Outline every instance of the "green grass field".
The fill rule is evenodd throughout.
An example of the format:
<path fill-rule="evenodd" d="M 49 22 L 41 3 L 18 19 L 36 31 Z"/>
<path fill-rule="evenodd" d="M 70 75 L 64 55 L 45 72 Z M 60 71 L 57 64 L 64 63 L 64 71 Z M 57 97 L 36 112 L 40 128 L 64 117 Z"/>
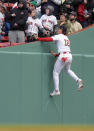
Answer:
<path fill-rule="evenodd" d="M 4 126 L 6 127 L 2 126 L 0 127 L 0 131 L 94 131 L 94 126 Z"/>

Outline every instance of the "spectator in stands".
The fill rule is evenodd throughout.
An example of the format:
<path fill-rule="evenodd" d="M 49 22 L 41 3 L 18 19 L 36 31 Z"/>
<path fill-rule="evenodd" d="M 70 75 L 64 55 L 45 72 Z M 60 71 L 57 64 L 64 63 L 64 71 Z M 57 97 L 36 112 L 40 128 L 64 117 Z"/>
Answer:
<path fill-rule="evenodd" d="M 0 6 L 3 6 L 4 1 L 2 0 L 0 0 Z"/>
<path fill-rule="evenodd" d="M 89 20 L 88 21 L 89 24 L 94 24 L 94 0 L 87 0 L 88 4 L 87 2 L 87 7 L 88 13 L 90 16 Z"/>
<path fill-rule="evenodd" d="M 66 34 L 68 34 L 69 31 L 68 30 L 70 28 L 70 24 L 69 26 L 67 18 L 66 13 L 61 13 L 60 16 L 60 20 L 58 21 L 58 25 L 61 26 L 65 26 L 67 30 L 66 30 Z"/>
<path fill-rule="evenodd" d="M 19 2 L 19 0 L 4 0 L 5 3 L 14 3 Z"/>
<path fill-rule="evenodd" d="M 7 15 L 8 17 L 9 13 L 9 12 L 5 7 L 4 11 L 4 15 L 5 17 L 3 27 L 3 31 L 5 32 L 4 36 L 8 36 L 8 33 L 10 29 L 10 23 L 11 19 L 8 19 Z"/>
<path fill-rule="evenodd" d="M 12 9 L 8 17 L 9 17 L 11 21 L 10 22 L 10 26 L 9 37 L 9 41 L 12 42 L 19 43 L 20 42 L 24 42 L 25 40 L 25 36 L 24 32 L 26 29 L 26 23 L 28 16 L 28 11 L 26 9 L 26 2 L 22 0 L 20 0 L 20 2 L 18 4 L 18 8 L 16 8 Z"/>
<path fill-rule="evenodd" d="M 52 6 L 47 6 L 45 10 L 45 14 L 43 16 L 42 14 L 41 21 L 44 28 L 48 33 L 47 36 L 53 35 L 53 32 L 57 24 L 57 20 L 55 16 L 53 14 L 54 8 L 53 10 Z"/>
<path fill-rule="evenodd" d="M 41 11 L 39 7 L 37 7 L 37 2 L 35 1 L 31 1 L 30 4 L 30 10 L 36 10 L 36 14 L 39 19 L 41 16 Z"/>
<path fill-rule="evenodd" d="M 28 12 L 28 16 L 30 16 L 31 12 L 30 7 L 30 2 L 28 1 L 26 1 L 26 8 Z"/>
<path fill-rule="evenodd" d="M 30 16 L 32 10 L 36 10 L 36 14 L 39 19 L 41 16 L 41 12 L 40 7 L 37 7 L 37 2 L 35 1 L 31 1 L 29 2 L 28 0 L 27 5 L 27 9 Z"/>
<path fill-rule="evenodd" d="M 30 8 L 30 2 L 28 0 L 26 3 L 27 9 Z"/>
<path fill-rule="evenodd" d="M 94 4 L 93 2 L 92 6 L 91 10 L 92 8 L 91 13 L 92 15 L 91 20 L 91 24 L 94 24 Z"/>
<path fill-rule="evenodd" d="M 37 9 L 36 7 L 37 13 L 39 10 L 39 19 L 41 16 L 41 0 L 33 0 L 37 2 Z"/>
<path fill-rule="evenodd" d="M 30 10 L 35 10 L 37 5 L 37 2 L 35 1 L 31 1 L 30 4 Z"/>
<path fill-rule="evenodd" d="M 74 8 L 74 10 L 76 13 L 79 5 L 80 4 L 82 3 L 82 0 L 73 0 L 72 4 Z"/>
<path fill-rule="evenodd" d="M 34 0 L 37 2 L 37 6 L 40 6 L 41 4 L 41 0 Z"/>
<path fill-rule="evenodd" d="M 4 22 L 4 7 L 2 6 L 0 6 L 0 42 L 2 38 L 2 34 L 3 35 L 2 29 Z"/>
<path fill-rule="evenodd" d="M 32 1 L 30 0 L 26 0 L 27 3 L 30 3 Z"/>
<path fill-rule="evenodd" d="M 70 12 L 74 11 L 73 4 L 72 5 L 72 0 L 65 0 L 65 1 L 61 6 L 61 12 L 68 14 L 66 15 L 69 16 Z"/>
<path fill-rule="evenodd" d="M 78 20 L 81 24 L 83 28 L 87 27 L 88 25 L 88 20 L 90 16 L 87 9 L 86 10 L 87 0 L 82 0 L 81 4 L 79 4 L 77 12 L 78 14 Z"/>
<path fill-rule="evenodd" d="M 68 31 L 69 31 L 68 34 L 74 33 L 82 29 L 82 27 L 80 23 L 76 20 L 77 18 L 77 13 L 73 11 L 70 13 L 68 24 L 69 26 L 70 27 Z"/>
<path fill-rule="evenodd" d="M 45 34 L 46 32 L 43 27 L 41 22 L 40 19 L 37 18 L 36 12 L 37 11 L 33 10 L 32 9 L 31 14 L 28 18 L 27 22 L 28 28 L 26 33 L 27 35 L 27 42 L 30 42 L 35 41 L 35 37 L 37 36 L 38 37 L 39 30 Z"/>
<path fill-rule="evenodd" d="M 29 0 L 27 0 L 26 3 L 27 6 L 26 7 L 28 11 L 28 16 L 32 15 L 31 14 L 31 11 L 36 9 L 36 6 L 37 2 L 36 1 L 32 1 L 32 2 Z"/>
<path fill-rule="evenodd" d="M 59 15 L 61 3 L 61 0 L 41 0 L 41 14 L 44 15 L 45 13 L 45 8 L 50 5 L 51 6 L 54 8 L 54 12 L 52 13 L 57 17 L 55 18 L 59 19 Z"/>

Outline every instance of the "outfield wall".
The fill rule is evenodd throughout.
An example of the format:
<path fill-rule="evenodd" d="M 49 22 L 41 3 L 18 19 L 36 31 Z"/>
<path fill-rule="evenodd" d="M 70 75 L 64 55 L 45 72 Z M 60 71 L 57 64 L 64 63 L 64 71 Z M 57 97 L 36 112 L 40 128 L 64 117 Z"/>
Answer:
<path fill-rule="evenodd" d="M 84 87 L 81 92 L 77 91 L 77 86 L 75 82 L 68 76 L 63 71 L 60 75 L 60 87 L 61 95 L 56 97 L 50 98 L 49 94 L 53 89 L 52 71 L 56 59 L 49 54 L 50 49 L 56 51 L 55 44 L 53 43 L 48 43 L 34 42 L 36 43 L 4 48 L 0 48 L 0 125 L 21 125 L 28 124 L 32 125 L 41 124 L 79 124 L 94 124 L 94 88 L 93 84 L 94 80 L 94 52 L 94 27 L 91 28 L 77 34 L 70 36 L 72 55 L 73 53 L 73 59 L 72 68 L 76 73 L 78 75 L 82 78 L 84 83 Z"/>

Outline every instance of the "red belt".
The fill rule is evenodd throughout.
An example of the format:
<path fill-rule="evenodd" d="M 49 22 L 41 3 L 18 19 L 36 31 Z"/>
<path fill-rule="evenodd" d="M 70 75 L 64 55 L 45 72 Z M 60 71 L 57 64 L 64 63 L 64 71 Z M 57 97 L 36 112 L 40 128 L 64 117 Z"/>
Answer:
<path fill-rule="evenodd" d="M 70 53 L 72 52 L 63 52 L 63 54 Z"/>

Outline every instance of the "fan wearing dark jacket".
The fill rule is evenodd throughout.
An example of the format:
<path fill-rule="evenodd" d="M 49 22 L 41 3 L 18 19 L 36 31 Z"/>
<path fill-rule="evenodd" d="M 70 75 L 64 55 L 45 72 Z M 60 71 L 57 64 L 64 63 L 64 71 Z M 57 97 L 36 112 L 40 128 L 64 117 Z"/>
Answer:
<path fill-rule="evenodd" d="M 26 9 L 26 2 L 21 0 L 20 0 L 18 4 L 18 8 L 16 8 L 12 9 L 10 15 L 9 13 L 7 17 L 10 18 L 10 26 L 9 37 L 9 41 L 12 42 L 19 43 L 20 42 L 24 42 L 25 40 L 25 36 L 24 32 L 26 29 L 26 23 L 28 16 L 28 11 Z"/>

